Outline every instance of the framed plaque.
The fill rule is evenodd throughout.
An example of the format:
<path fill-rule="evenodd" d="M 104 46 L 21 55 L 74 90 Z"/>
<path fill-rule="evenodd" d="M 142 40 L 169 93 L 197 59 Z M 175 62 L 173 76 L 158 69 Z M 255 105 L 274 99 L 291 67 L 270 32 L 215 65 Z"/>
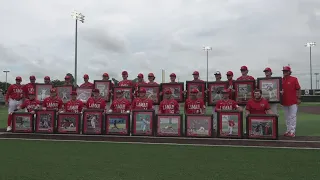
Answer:
<path fill-rule="evenodd" d="M 255 81 L 253 80 L 239 80 L 234 82 L 235 94 L 235 101 L 240 105 L 246 105 L 249 99 L 251 99 L 253 96 L 253 92 L 255 88 Z"/>
<path fill-rule="evenodd" d="M 34 131 L 34 114 L 33 114 L 26 112 L 14 112 L 12 115 L 13 120 L 12 121 L 12 132 L 15 133 L 33 133 Z"/>
<path fill-rule="evenodd" d="M 208 94 L 207 99 L 208 97 L 208 106 L 215 106 L 218 100 L 221 100 L 223 97 L 222 93 L 221 93 L 223 89 L 229 88 L 228 87 L 228 82 L 224 81 L 216 82 L 208 82 L 207 84 Z"/>
<path fill-rule="evenodd" d="M 76 89 L 77 93 L 77 99 L 83 101 L 81 102 L 86 103 L 89 98 L 91 97 L 92 93 L 92 89 L 86 88 L 78 88 Z"/>
<path fill-rule="evenodd" d="M 103 118 L 103 114 L 104 110 L 98 109 L 85 109 L 83 112 L 83 117 L 82 130 L 82 134 L 97 135 L 101 135 L 103 130 L 103 124 L 102 126 Z"/>
<path fill-rule="evenodd" d="M 63 102 L 64 103 L 69 102 L 67 101 L 71 100 L 71 95 L 70 95 L 72 91 L 73 87 L 72 85 L 67 85 L 65 86 L 60 86 L 56 87 L 57 91 L 57 95 Z"/>
<path fill-rule="evenodd" d="M 162 83 L 160 84 L 161 88 L 161 91 L 164 91 L 166 89 L 171 89 L 173 98 L 179 103 L 184 102 L 184 83 Z M 163 96 L 161 96 L 161 100 L 163 100 Z"/>
<path fill-rule="evenodd" d="M 42 103 L 44 99 L 50 96 L 50 91 L 53 87 L 53 85 L 51 84 L 47 84 L 37 83 L 35 86 L 35 90 L 36 100 L 38 100 Z"/>
<path fill-rule="evenodd" d="M 277 140 L 278 138 L 278 117 L 275 115 L 257 115 L 249 114 L 246 120 L 246 121 L 248 136 L 249 139 L 266 139 Z"/>
<path fill-rule="evenodd" d="M 106 102 L 110 102 L 110 91 L 112 87 L 111 86 L 112 84 L 110 80 L 94 80 L 94 87 L 97 89 L 99 89 L 100 95 L 103 99 L 105 99 Z"/>
<path fill-rule="evenodd" d="M 160 85 L 153 85 L 147 84 L 143 84 L 138 86 L 139 90 L 141 89 L 139 88 L 143 88 L 146 89 L 146 96 L 153 101 L 153 105 L 159 105 L 160 103 Z"/>
<path fill-rule="evenodd" d="M 243 138 L 243 113 L 238 111 L 232 110 L 224 110 L 217 113 L 217 137 L 224 138 Z"/>
<path fill-rule="evenodd" d="M 282 89 L 282 78 L 280 77 L 272 77 L 270 78 L 257 78 L 258 90 L 259 88 L 262 92 L 262 97 L 263 97 L 268 100 L 269 100 L 270 103 L 281 103 L 282 101 L 282 95 L 280 92 Z"/>
<path fill-rule="evenodd" d="M 54 110 L 36 110 L 36 114 L 35 131 L 37 133 L 46 133 L 51 134 L 55 132 L 56 122 L 56 111 Z"/>
<path fill-rule="evenodd" d="M 202 81 L 186 81 L 187 98 L 188 100 L 192 89 L 198 89 L 199 91 L 198 95 L 196 96 L 199 98 L 204 100 L 202 101 L 205 101 L 205 97 L 206 83 Z"/>
<path fill-rule="evenodd" d="M 203 115 L 195 114 L 191 114 L 189 115 L 185 115 L 185 122 L 186 120 L 185 127 L 185 133 L 187 137 L 204 137 L 208 138 L 209 137 L 213 137 L 213 125 L 212 127 L 213 121 L 213 115 Z"/>
<path fill-rule="evenodd" d="M 130 114 L 128 113 L 113 113 L 109 114 L 106 114 L 105 117 L 105 134 L 110 135 L 130 135 Z"/>
<path fill-rule="evenodd" d="M 127 86 L 115 86 L 117 87 L 113 87 L 113 92 L 116 92 L 118 90 L 122 90 L 124 93 L 124 97 L 130 102 L 132 102 L 133 98 L 133 87 Z M 113 101 L 116 97 L 117 96 L 113 96 Z"/>
<path fill-rule="evenodd" d="M 57 133 L 64 134 L 80 134 L 81 116 L 81 114 L 79 113 L 59 113 L 57 119 Z"/>
<path fill-rule="evenodd" d="M 183 134 L 183 115 L 181 114 L 162 114 L 156 116 L 156 125 L 157 123 L 156 130 L 156 136 L 166 136 L 173 137 L 182 136 Z"/>
<path fill-rule="evenodd" d="M 131 132 L 133 136 L 137 135 L 144 136 L 153 136 L 154 134 L 154 118 L 155 114 L 154 110 L 134 110 L 132 113 L 132 124 L 131 128 L 132 128 Z"/>

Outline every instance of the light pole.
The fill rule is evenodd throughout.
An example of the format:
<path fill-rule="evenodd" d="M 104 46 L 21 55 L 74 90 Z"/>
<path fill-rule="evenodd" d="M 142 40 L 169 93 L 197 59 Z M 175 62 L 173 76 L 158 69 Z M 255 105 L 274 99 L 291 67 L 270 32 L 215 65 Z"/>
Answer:
<path fill-rule="evenodd" d="M 316 77 L 316 89 L 318 89 L 318 77 L 319 73 L 314 73 Z"/>
<path fill-rule="evenodd" d="M 6 74 L 5 88 L 5 93 L 7 90 L 7 74 L 11 71 L 7 70 L 2 71 Z"/>
<path fill-rule="evenodd" d="M 76 11 L 73 11 L 71 15 L 75 20 L 75 76 L 74 80 L 75 80 L 74 84 L 77 85 L 77 37 L 78 21 L 82 22 L 83 24 L 84 22 L 84 18 L 85 16 L 83 14 Z"/>
<path fill-rule="evenodd" d="M 208 46 L 203 46 L 203 50 L 206 51 L 207 59 L 207 84 L 208 82 L 209 75 L 208 70 L 208 65 L 209 67 L 208 59 L 209 51 L 213 50 L 212 49 L 212 47 Z"/>
<path fill-rule="evenodd" d="M 316 46 L 316 42 L 309 42 L 304 45 L 307 47 L 309 47 L 310 51 L 309 57 L 310 59 L 310 77 L 311 89 L 313 89 L 312 84 L 312 54 L 311 56 L 312 52 L 312 47 Z"/>

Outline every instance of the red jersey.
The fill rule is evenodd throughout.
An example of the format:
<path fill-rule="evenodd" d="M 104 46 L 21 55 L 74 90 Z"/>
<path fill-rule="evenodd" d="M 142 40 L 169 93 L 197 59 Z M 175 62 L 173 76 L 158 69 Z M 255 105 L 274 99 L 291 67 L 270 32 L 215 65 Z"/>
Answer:
<path fill-rule="evenodd" d="M 120 98 L 122 99 L 115 99 L 110 106 L 110 110 L 111 108 L 112 112 L 119 113 L 125 113 L 125 112 L 130 110 L 130 106 L 131 106 L 130 102 L 126 99 L 124 98 Z"/>
<path fill-rule="evenodd" d="M 254 77 L 248 75 L 246 76 L 241 76 L 236 79 L 238 80 L 255 80 Z"/>
<path fill-rule="evenodd" d="M 142 85 L 147 84 L 147 83 L 143 81 L 144 82 L 137 82 L 135 85 L 135 89 L 134 96 L 137 97 L 138 95 L 139 84 L 140 85 Z"/>
<path fill-rule="evenodd" d="M 35 83 L 29 83 L 25 85 L 24 84 L 23 89 L 24 93 L 26 98 L 28 98 L 28 94 L 31 93 L 35 93 Z"/>
<path fill-rule="evenodd" d="M 232 89 L 234 90 L 234 80 L 230 79 L 232 80 L 228 80 L 228 89 L 229 89 L 233 90 Z M 235 99 L 233 97 L 235 96 L 232 94 L 235 94 L 231 91 L 230 91 L 229 99 Z"/>
<path fill-rule="evenodd" d="M 270 109 L 270 106 L 268 100 L 267 100 L 263 98 L 262 98 L 259 100 L 251 99 L 247 102 L 246 109 L 247 110 L 251 113 L 249 114 L 266 114 L 266 111 Z"/>
<path fill-rule="evenodd" d="M 185 113 L 188 114 L 200 114 L 204 113 L 205 107 L 204 101 L 202 99 L 190 100 L 192 99 L 187 99 L 185 102 Z"/>
<path fill-rule="evenodd" d="M 283 95 L 282 105 L 286 106 L 290 106 L 294 104 L 297 104 L 298 99 L 297 96 L 297 90 L 301 89 L 297 78 L 292 76 L 286 76 L 288 77 L 284 77 L 282 81 Z"/>
<path fill-rule="evenodd" d="M 158 83 L 156 82 L 149 82 L 146 84 L 153 85 L 158 85 Z"/>
<path fill-rule="evenodd" d="M 104 99 L 99 97 L 99 98 L 90 97 L 87 101 L 86 106 L 89 109 L 105 109 L 106 107 L 106 103 Z"/>
<path fill-rule="evenodd" d="M 9 98 L 13 99 L 14 100 L 19 100 L 23 98 L 24 96 L 23 86 L 21 85 L 15 84 L 11 84 L 13 85 L 10 85 L 7 91 L 6 96 L 6 102 L 8 102 Z"/>
<path fill-rule="evenodd" d="M 216 104 L 215 111 L 222 110 L 236 110 L 238 107 L 238 103 L 237 105 L 236 101 L 229 99 L 227 100 L 218 100 L 218 102 Z"/>
<path fill-rule="evenodd" d="M 153 109 L 153 101 L 150 99 L 146 98 L 142 98 L 138 97 L 139 98 L 135 98 L 132 103 L 132 110 L 149 110 Z"/>
<path fill-rule="evenodd" d="M 118 85 L 119 86 L 133 86 L 133 82 L 130 80 L 123 80 L 119 82 Z"/>
<path fill-rule="evenodd" d="M 31 100 L 27 99 L 20 105 L 21 110 L 22 109 L 26 108 L 28 112 L 31 112 L 40 107 L 40 101 L 33 99 L 35 100 Z"/>
<path fill-rule="evenodd" d="M 65 112 L 78 113 L 82 112 L 83 106 L 84 106 L 82 101 L 80 100 L 69 100 L 65 105 L 64 107 L 65 111 Z"/>
<path fill-rule="evenodd" d="M 228 124 L 230 127 L 234 127 L 235 126 L 235 122 L 232 120 L 228 120 Z"/>
<path fill-rule="evenodd" d="M 165 99 L 161 101 L 159 107 L 158 113 L 161 114 L 179 114 L 180 110 L 180 108 L 179 104 L 176 100 L 172 99 Z"/>
<path fill-rule="evenodd" d="M 82 84 L 81 83 L 80 88 L 84 88 L 93 89 L 94 88 L 94 84 L 90 82 L 87 82 Z"/>
<path fill-rule="evenodd" d="M 58 97 L 48 97 L 44 99 L 43 102 L 42 107 L 45 107 L 47 109 L 53 109 L 58 110 L 62 109 L 63 103 L 63 101 Z"/>
<path fill-rule="evenodd" d="M 201 82 L 205 82 L 203 80 L 199 79 L 193 79 L 192 81 Z"/>

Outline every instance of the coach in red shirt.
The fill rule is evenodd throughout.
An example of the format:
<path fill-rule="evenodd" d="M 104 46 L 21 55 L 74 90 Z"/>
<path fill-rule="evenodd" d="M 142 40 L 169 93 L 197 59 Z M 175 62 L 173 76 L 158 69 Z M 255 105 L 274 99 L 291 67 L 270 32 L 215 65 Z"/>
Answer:
<path fill-rule="evenodd" d="M 247 103 L 246 108 L 246 116 L 248 116 L 250 114 L 273 114 L 273 112 L 271 110 L 268 100 L 262 97 L 262 91 L 259 89 L 255 89 L 254 94 L 254 98 L 250 99 Z"/>
<path fill-rule="evenodd" d="M 298 106 L 296 105 L 301 103 L 301 89 L 297 78 L 292 76 L 291 75 L 292 72 L 290 67 L 288 66 L 284 66 L 282 72 L 283 70 L 283 78 L 282 82 L 283 92 L 282 90 L 283 97 L 281 105 L 282 104 L 283 105 L 286 122 L 287 132 L 283 135 L 290 137 L 295 137 L 296 123 L 296 118 Z"/>

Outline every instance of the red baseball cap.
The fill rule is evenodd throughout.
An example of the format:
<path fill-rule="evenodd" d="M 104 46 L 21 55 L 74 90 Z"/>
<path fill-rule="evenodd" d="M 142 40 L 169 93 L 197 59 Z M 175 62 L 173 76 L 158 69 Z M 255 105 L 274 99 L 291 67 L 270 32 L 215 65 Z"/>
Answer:
<path fill-rule="evenodd" d="M 226 75 L 229 76 L 233 76 L 233 72 L 232 71 L 228 71 Z"/>
<path fill-rule="evenodd" d="M 198 71 L 194 71 L 192 75 L 199 75 L 199 72 Z"/>
<path fill-rule="evenodd" d="M 199 90 L 195 88 L 191 90 L 191 93 L 199 93 Z"/>
<path fill-rule="evenodd" d="M 165 90 L 165 94 L 172 94 L 172 92 L 170 88 L 169 88 Z"/>
<path fill-rule="evenodd" d="M 128 75 L 128 72 L 127 71 L 123 71 L 122 74 L 123 75 Z"/>
<path fill-rule="evenodd" d="M 153 73 L 149 73 L 148 76 L 149 77 L 155 77 Z"/>
<path fill-rule="evenodd" d="M 45 76 L 44 79 L 45 80 L 50 80 L 50 77 L 49 76 Z"/>
<path fill-rule="evenodd" d="M 175 73 L 171 73 L 170 76 L 171 77 L 176 77 L 176 74 Z"/>
<path fill-rule="evenodd" d="M 103 73 L 103 77 L 109 77 L 108 73 Z"/>
<path fill-rule="evenodd" d="M 244 71 L 248 70 L 247 66 L 241 66 L 240 70 L 246 70 Z"/>
<path fill-rule="evenodd" d="M 50 93 L 56 93 L 56 89 L 55 88 L 51 88 L 53 89 L 50 89 Z"/>
<path fill-rule="evenodd" d="M 36 77 L 33 75 L 28 78 L 31 80 L 36 80 Z"/>
<path fill-rule="evenodd" d="M 290 71 L 291 73 L 291 67 L 287 66 L 284 66 L 282 71 Z"/>
<path fill-rule="evenodd" d="M 144 75 L 141 73 L 139 73 L 137 77 L 140 78 L 144 78 Z"/>
<path fill-rule="evenodd" d="M 77 92 L 75 91 L 73 91 L 69 94 L 72 95 L 77 95 Z"/>
<path fill-rule="evenodd" d="M 89 79 L 89 76 L 90 75 L 86 74 L 82 77 L 85 79 Z"/>
<path fill-rule="evenodd" d="M 140 88 L 139 91 L 141 93 L 146 93 L 146 89 L 142 88 Z"/>
<path fill-rule="evenodd" d="M 23 81 L 21 80 L 23 79 L 19 76 L 17 76 L 15 80 Z"/>
<path fill-rule="evenodd" d="M 97 93 L 101 92 L 98 90 L 100 89 L 95 88 L 97 89 L 93 89 L 92 92 Z"/>
<path fill-rule="evenodd" d="M 65 76 L 65 79 L 70 79 L 72 77 L 69 76 Z"/>
<path fill-rule="evenodd" d="M 272 72 L 271 68 L 267 67 L 268 68 L 265 68 L 263 72 Z"/>

